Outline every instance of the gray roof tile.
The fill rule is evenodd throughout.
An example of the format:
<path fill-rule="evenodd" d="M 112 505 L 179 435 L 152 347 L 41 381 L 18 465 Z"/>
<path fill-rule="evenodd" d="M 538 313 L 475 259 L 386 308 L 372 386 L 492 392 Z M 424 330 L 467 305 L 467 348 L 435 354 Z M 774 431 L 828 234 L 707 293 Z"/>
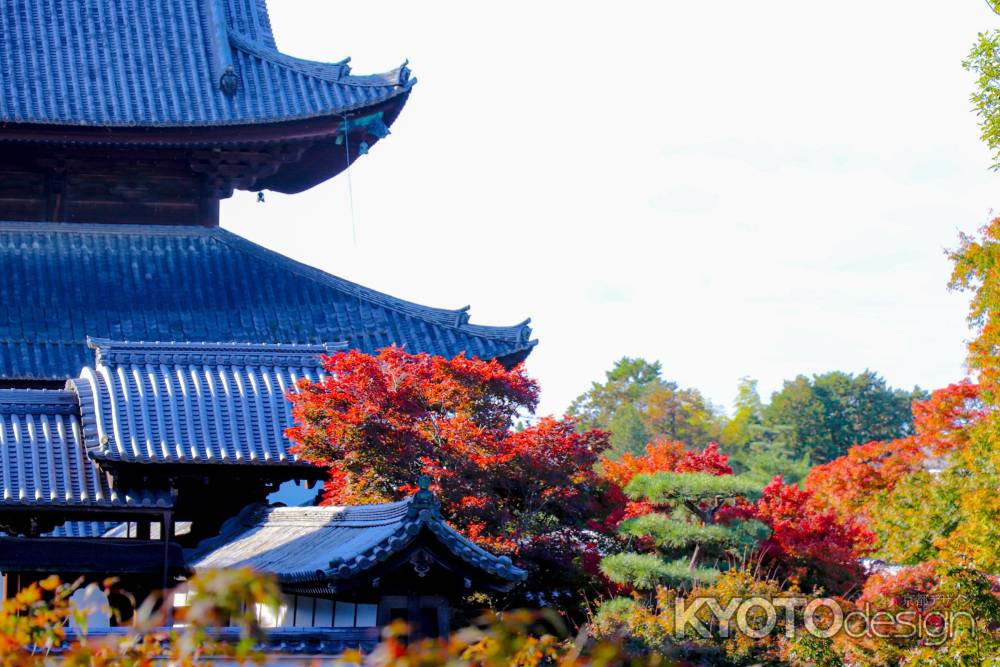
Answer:
<path fill-rule="evenodd" d="M 266 123 L 342 114 L 407 95 L 415 82 L 405 66 L 383 75 L 353 76 L 346 61 L 324 64 L 291 57 L 277 52 L 264 0 L 29 0 L 0 0 L 0 122 L 105 126 L 200 126 Z M 220 80 L 230 66 L 239 80 L 232 96 L 222 91 Z"/>
<path fill-rule="evenodd" d="M 11 506 L 49 508 L 83 506 L 93 508 L 165 508 L 171 505 L 170 495 L 149 489 L 133 492 L 113 487 L 109 476 L 87 457 L 83 442 L 75 395 L 71 392 L 38 390 L 0 390 L 0 508 Z"/>
<path fill-rule="evenodd" d="M 63 380 L 75 376 L 92 358 L 86 346 L 87 336 L 121 340 L 193 341 L 312 344 L 343 340 L 352 348 L 371 353 L 395 343 L 409 351 L 452 356 L 458 353 L 513 362 L 525 358 L 534 345 L 527 322 L 505 328 L 469 324 L 468 309 L 451 310 L 427 307 L 391 297 L 294 261 L 219 228 L 0 222 L 0 337 L 0 379 L 36 379 Z"/>
<path fill-rule="evenodd" d="M 496 556 L 474 544 L 447 524 L 440 515 L 436 503 L 416 496 L 395 503 L 338 507 L 268 507 L 252 506 L 226 524 L 219 536 L 203 542 L 185 556 L 193 569 L 224 568 L 246 566 L 275 575 L 284 583 L 304 583 L 352 578 L 405 548 L 425 529 L 452 554 L 490 575 L 510 582 L 523 580 L 528 573 L 512 565 L 509 558 Z"/>
<path fill-rule="evenodd" d="M 333 352 L 337 345 L 224 344 L 216 343 L 125 343 L 95 340 L 96 364 L 83 369 L 82 376 L 67 383 L 79 396 L 83 439 L 90 457 L 97 460 L 148 463 L 229 464 L 258 465 L 309 465 L 297 461 L 283 432 L 293 424 L 287 393 L 294 390 L 298 379 L 322 380 L 321 354 Z"/>

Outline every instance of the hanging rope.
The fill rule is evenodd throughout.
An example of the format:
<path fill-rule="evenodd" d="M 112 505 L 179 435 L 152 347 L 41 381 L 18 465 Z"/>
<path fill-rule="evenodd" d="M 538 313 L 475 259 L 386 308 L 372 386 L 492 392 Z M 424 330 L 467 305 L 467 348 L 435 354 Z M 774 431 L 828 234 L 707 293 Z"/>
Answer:
<path fill-rule="evenodd" d="M 348 131 L 348 119 L 346 113 L 343 116 L 345 156 L 346 160 L 346 173 L 349 205 L 351 218 L 352 241 L 354 246 L 357 247 L 356 224 L 355 213 L 351 175 L 351 166 Z"/>

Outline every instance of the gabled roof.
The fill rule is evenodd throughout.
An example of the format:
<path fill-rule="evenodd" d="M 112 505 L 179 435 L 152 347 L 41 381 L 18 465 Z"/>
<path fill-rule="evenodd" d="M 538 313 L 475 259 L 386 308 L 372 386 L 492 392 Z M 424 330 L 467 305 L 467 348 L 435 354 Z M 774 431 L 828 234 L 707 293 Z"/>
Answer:
<path fill-rule="evenodd" d="M 169 494 L 148 489 L 132 492 L 116 488 L 111 483 L 110 477 L 88 458 L 83 443 L 75 396 L 72 392 L 37 390 L 0 390 L 0 503 L 0 510 L 7 507 L 58 508 L 81 507 L 100 509 L 113 508 L 169 508 L 172 502 Z"/>
<path fill-rule="evenodd" d="M 298 463 L 283 432 L 292 425 L 291 404 L 286 397 L 300 379 L 322 380 L 321 355 L 333 352 L 336 346 L 322 345 L 229 344 L 211 343 L 129 343 L 95 340 L 90 343 L 96 350 L 96 364 L 83 369 L 82 376 L 67 383 L 79 395 L 83 441 L 92 460 L 136 463 L 290 465 Z"/>
<path fill-rule="evenodd" d="M 125 0 L 0 0 L 0 123 L 119 127 L 186 127 L 272 123 L 326 116 L 339 116 L 406 97 L 415 82 L 405 65 L 384 75 L 352 76 L 347 61 L 324 63 L 301 60 L 277 52 L 264 0 L 158 0 L 150 3 Z"/>
<path fill-rule="evenodd" d="M 0 222 L 0 379 L 64 380 L 75 376 L 92 359 L 86 343 L 87 336 L 120 340 L 309 344 L 345 341 L 349 347 L 371 353 L 395 343 L 409 351 L 453 356 L 459 353 L 512 364 L 524 359 L 535 345 L 526 322 L 506 328 L 470 325 L 467 308 L 451 310 L 423 306 L 391 297 L 294 261 L 219 228 Z"/>
<path fill-rule="evenodd" d="M 510 558 L 496 556 L 474 544 L 451 527 L 442 518 L 433 499 L 421 496 L 430 492 L 422 491 L 416 495 L 396 503 L 339 507 L 251 507 L 227 523 L 219 536 L 202 543 L 185 556 L 193 569 L 225 568 L 246 566 L 275 575 L 281 583 L 317 583 L 351 579 L 407 549 L 421 533 L 428 532 L 445 549 L 471 567 L 502 581 L 515 582 L 525 579 L 527 572 L 511 564 Z"/>

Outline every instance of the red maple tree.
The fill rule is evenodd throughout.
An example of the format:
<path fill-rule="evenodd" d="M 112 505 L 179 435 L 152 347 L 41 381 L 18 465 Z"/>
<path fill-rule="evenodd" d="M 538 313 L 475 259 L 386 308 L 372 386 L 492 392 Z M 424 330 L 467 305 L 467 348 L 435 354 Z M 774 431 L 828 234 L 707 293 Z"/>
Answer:
<path fill-rule="evenodd" d="M 388 347 L 374 355 L 351 350 L 323 358 L 326 377 L 320 382 L 301 381 L 298 392 L 290 395 L 296 425 L 287 431 L 297 454 L 329 470 L 323 500 L 331 505 L 395 501 L 415 491 L 419 476 L 429 475 L 445 515 L 456 527 L 482 546 L 529 561 L 542 550 L 547 558 L 564 561 L 578 556 L 586 539 L 582 534 L 586 521 L 599 512 L 598 499 L 604 486 L 594 470 L 598 457 L 608 447 L 607 434 L 600 431 L 577 432 L 573 420 L 548 417 L 524 428 L 515 428 L 518 417 L 535 410 L 539 388 L 520 365 L 509 371 L 498 363 L 457 356 L 451 359 L 424 354 L 410 354 L 397 347 Z"/>
<path fill-rule="evenodd" d="M 760 553 L 764 562 L 775 570 L 774 574 L 795 579 L 805 586 L 818 586 L 838 594 L 845 593 L 864 580 L 864 573 L 858 559 L 871 550 L 876 537 L 863 523 L 852 518 L 839 517 L 834 511 L 817 507 L 812 492 L 791 484 L 785 484 L 780 476 L 775 476 L 763 490 L 759 499 L 754 503 L 745 503 L 731 511 L 733 517 L 759 520 L 770 528 L 770 535 L 760 546 Z"/>

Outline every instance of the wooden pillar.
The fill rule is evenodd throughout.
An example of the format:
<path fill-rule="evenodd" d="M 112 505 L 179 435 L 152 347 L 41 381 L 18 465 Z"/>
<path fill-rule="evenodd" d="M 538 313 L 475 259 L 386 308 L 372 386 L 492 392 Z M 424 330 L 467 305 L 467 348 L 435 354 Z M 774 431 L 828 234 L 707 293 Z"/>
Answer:
<path fill-rule="evenodd" d="M 170 587 L 169 570 L 169 548 L 174 536 L 174 521 L 172 512 L 168 510 L 163 512 L 161 526 L 160 537 L 164 546 L 163 561 L 162 586 L 163 596 L 162 601 L 165 611 L 165 625 L 168 627 L 172 626 L 174 621 L 173 596 L 166 593 Z"/>
<path fill-rule="evenodd" d="M 49 221 L 60 222 L 67 219 L 65 198 L 66 192 L 66 183 L 65 164 L 61 161 L 57 161 L 45 175 L 45 219 Z"/>
<path fill-rule="evenodd" d="M 408 612 L 407 616 L 409 625 L 410 636 L 419 638 L 423 635 L 422 630 L 420 596 L 411 594 L 407 596 L 408 608 Z"/>
<path fill-rule="evenodd" d="M 200 200 L 199 205 L 199 214 L 198 224 L 207 227 L 214 227 L 219 225 L 219 216 L 220 204 L 217 198 L 207 196 L 203 196 Z"/>

